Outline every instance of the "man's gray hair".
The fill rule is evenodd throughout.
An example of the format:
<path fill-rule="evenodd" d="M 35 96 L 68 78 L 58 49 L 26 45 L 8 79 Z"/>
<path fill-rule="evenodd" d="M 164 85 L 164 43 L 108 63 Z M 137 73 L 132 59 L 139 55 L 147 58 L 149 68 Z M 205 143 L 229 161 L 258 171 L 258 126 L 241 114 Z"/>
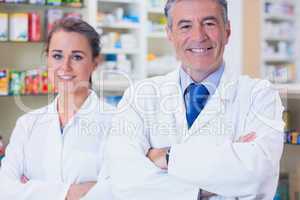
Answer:
<path fill-rule="evenodd" d="M 176 2 L 181 1 L 179 0 L 167 0 L 167 2 L 164 9 L 165 16 L 167 17 L 168 23 L 168 27 L 171 28 L 172 28 L 172 18 L 170 14 L 170 12 L 172 8 Z M 228 21 L 228 5 L 227 0 L 214 0 L 217 1 L 219 3 L 223 10 L 223 17 L 224 23 L 227 23 Z"/>

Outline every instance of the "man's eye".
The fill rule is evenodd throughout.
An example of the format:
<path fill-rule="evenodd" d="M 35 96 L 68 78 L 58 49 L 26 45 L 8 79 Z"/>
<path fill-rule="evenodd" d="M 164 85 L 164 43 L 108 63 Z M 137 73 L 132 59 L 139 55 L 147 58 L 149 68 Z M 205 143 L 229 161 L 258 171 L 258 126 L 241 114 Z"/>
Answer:
<path fill-rule="evenodd" d="M 179 28 L 182 30 L 186 30 L 190 28 L 192 26 L 190 25 L 184 25 Z"/>
<path fill-rule="evenodd" d="M 78 61 L 83 59 L 84 58 L 80 55 L 74 55 L 73 58 L 74 60 Z"/>
<path fill-rule="evenodd" d="M 62 59 L 62 55 L 58 54 L 53 54 L 52 57 L 53 58 L 57 60 L 58 60 Z"/>
<path fill-rule="evenodd" d="M 213 22 L 205 22 L 204 25 L 207 26 L 212 27 L 210 26 L 215 26 L 217 24 Z"/>

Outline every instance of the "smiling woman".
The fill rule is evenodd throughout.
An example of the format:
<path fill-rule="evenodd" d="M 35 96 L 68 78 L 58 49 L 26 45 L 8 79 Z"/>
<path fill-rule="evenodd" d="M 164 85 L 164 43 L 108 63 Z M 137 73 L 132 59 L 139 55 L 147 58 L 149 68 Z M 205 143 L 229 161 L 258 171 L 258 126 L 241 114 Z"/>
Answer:
<path fill-rule="evenodd" d="M 96 94 L 91 90 L 89 81 L 92 73 L 99 63 L 100 47 L 99 43 L 100 39 L 96 31 L 88 24 L 80 19 L 66 18 L 57 22 L 48 37 L 45 49 L 50 80 L 54 83 L 58 90 L 58 95 L 52 103 L 40 109 L 30 112 L 19 118 L 12 134 L 0 172 L 0 199 L 12 199 L 51 200 L 55 199 L 64 200 L 75 200 L 87 195 L 97 182 L 99 173 L 103 165 L 103 149 L 105 140 L 111 125 L 112 109 L 98 98 Z M 107 199 L 108 190 L 100 189 L 102 193 L 98 196 L 104 195 Z"/>

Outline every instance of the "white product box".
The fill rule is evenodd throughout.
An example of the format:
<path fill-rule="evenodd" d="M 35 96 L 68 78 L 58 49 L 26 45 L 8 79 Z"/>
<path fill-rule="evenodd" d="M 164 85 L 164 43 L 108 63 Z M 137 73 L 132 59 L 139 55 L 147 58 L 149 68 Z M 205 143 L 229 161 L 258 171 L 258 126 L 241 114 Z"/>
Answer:
<path fill-rule="evenodd" d="M 10 18 L 9 23 L 10 27 L 9 36 L 10 41 L 28 41 L 28 14 L 26 13 L 12 13 L 14 14 L 10 14 Z"/>
<path fill-rule="evenodd" d="M 0 13 L 0 41 L 7 41 L 8 39 L 8 14 L 6 13 Z"/>

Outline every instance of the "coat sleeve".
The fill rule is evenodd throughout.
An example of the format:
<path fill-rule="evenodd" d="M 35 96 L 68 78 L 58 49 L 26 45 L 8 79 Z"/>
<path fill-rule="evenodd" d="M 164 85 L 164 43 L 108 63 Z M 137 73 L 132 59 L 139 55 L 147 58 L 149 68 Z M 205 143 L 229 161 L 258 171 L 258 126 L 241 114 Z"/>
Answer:
<path fill-rule="evenodd" d="M 30 180 L 25 184 L 20 183 L 20 178 L 23 174 L 24 170 L 24 153 L 23 151 L 26 140 L 28 133 L 28 124 L 33 123 L 29 121 L 23 115 L 17 122 L 13 132 L 10 139 L 10 142 L 6 150 L 6 154 L 4 159 L 3 159 L 0 171 L 0 199 L 10 199 L 23 200 L 27 199 L 34 200 L 54 200 L 52 199 L 60 200 L 64 200 L 70 186 L 60 182 L 50 182 L 35 180 Z"/>
<path fill-rule="evenodd" d="M 81 200 L 115 200 L 113 197 L 111 187 L 111 182 L 110 177 L 108 172 L 107 161 L 104 157 L 107 143 L 107 139 L 109 132 L 111 128 L 111 119 L 107 124 L 108 128 L 104 130 L 108 131 L 104 133 L 105 137 L 104 137 L 100 148 L 99 149 L 99 160 L 101 167 L 100 173 L 99 173 L 96 185 L 83 197 L 82 196 Z"/>
<path fill-rule="evenodd" d="M 168 173 L 189 182 L 197 184 L 203 189 L 217 194 L 223 196 L 235 197 L 242 196 L 260 195 L 260 189 L 266 185 L 271 185 L 273 192 L 276 188 L 278 179 L 280 159 L 282 154 L 283 146 L 283 126 L 282 115 L 283 107 L 278 93 L 272 89 L 264 87 L 259 87 L 253 90 L 251 104 L 246 119 L 240 119 L 245 120 L 245 126 L 243 135 L 254 132 L 258 135 L 254 142 L 246 143 L 239 143 L 230 141 L 226 141 L 222 144 L 217 144 L 206 135 L 196 142 L 190 139 L 187 143 L 172 146 L 171 149 Z"/>
<path fill-rule="evenodd" d="M 146 157 L 146 155 L 150 147 L 149 137 L 145 126 L 143 120 L 127 99 L 129 91 L 128 90 L 119 105 L 119 109 L 117 115 L 114 117 L 111 131 L 107 146 L 108 166 L 111 178 L 111 184 L 114 197 L 119 200 L 164 200 L 168 199 L 177 200 L 187 199 L 192 200 L 196 200 L 199 188 L 184 182 L 172 176 L 158 168 Z"/>

